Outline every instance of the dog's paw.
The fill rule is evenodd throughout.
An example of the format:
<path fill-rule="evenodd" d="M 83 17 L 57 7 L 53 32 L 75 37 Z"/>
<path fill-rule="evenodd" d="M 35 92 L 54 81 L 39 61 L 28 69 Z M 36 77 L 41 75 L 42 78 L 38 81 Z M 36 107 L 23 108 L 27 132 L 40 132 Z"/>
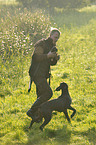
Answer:
<path fill-rule="evenodd" d="M 30 127 L 27 127 L 25 130 L 27 133 L 30 129 Z"/>
<path fill-rule="evenodd" d="M 31 129 L 32 126 L 31 125 L 27 128 L 30 129 Z"/>
<path fill-rule="evenodd" d="M 43 127 L 41 125 L 39 129 L 43 132 Z"/>
<path fill-rule="evenodd" d="M 69 119 L 68 123 L 71 124 L 71 121 Z"/>
<path fill-rule="evenodd" d="M 30 87 L 28 90 L 28 94 L 31 90 L 31 89 Z"/>

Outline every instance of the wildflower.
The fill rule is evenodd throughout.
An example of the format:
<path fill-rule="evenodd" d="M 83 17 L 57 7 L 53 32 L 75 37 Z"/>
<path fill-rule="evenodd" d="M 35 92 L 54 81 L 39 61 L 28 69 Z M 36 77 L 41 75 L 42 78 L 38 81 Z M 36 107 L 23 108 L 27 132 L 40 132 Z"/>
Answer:
<path fill-rule="evenodd" d="M 2 39 L 2 43 L 6 43 L 3 41 Z"/>
<path fill-rule="evenodd" d="M 24 39 L 23 42 L 26 42 Z"/>

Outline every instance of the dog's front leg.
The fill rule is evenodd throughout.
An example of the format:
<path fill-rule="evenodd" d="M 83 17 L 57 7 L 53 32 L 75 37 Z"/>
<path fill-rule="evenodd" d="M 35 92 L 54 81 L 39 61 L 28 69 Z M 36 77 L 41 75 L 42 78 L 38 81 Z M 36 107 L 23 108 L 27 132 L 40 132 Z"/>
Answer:
<path fill-rule="evenodd" d="M 46 125 L 50 122 L 52 115 L 51 113 L 47 114 L 46 113 L 46 118 L 44 115 L 44 119 L 45 119 L 43 123 L 40 127 L 40 130 L 43 131 L 43 129 L 45 126 Z"/>
<path fill-rule="evenodd" d="M 70 122 L 71 122 L 67 112 L 67 109 L 63 111 L 65 115 L 65 116 L 70 124 Z"/>

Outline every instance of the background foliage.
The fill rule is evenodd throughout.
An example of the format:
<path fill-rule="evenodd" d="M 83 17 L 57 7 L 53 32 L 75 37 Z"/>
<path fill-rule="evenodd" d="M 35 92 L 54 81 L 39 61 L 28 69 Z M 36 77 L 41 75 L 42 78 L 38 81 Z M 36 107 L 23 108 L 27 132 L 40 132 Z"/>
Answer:
<path fill-rule="evenodd" d="M 61 8 L 78 8 L 83 7 L 91 3 L 91 2 L 95 2 L 95 0 L 26 0 L 28 1 L 24 0 L 17 0 L 17 2 L 21 2 L 23 5 L 24 6 L 28 7 L 32 7 L 32 5 L 34 5 L 38 7 L 44 7 L 42 8 L 47 7 L 52 8 L 56 7 Z"/>

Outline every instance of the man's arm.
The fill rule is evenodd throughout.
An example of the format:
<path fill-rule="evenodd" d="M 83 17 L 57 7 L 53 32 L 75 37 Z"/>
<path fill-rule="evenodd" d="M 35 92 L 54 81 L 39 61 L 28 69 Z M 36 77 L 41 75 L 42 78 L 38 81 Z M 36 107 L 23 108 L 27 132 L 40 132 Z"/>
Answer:
<path fill-rule="evenodd" d="M 35 60 L 39 62 L 42 61 L 50 59 L 57 57 L 57 56 L 55 52 L 51 52 L 51 50 L 48 54 L 44 54 L 44 51 L 42 47 L 40 46 L 36 47 L 35 46 L 34 54 Z"/>
<path fill-rule="evenodd" d="M 42 47 L 40 46 L 36 47 L 35 48 L 34 53 L 34 57 L 36 61 L 41 62 L 39 61 L 43 61 L 47 59 L 47 54 L 44 54 L 44 51 Z"/>

